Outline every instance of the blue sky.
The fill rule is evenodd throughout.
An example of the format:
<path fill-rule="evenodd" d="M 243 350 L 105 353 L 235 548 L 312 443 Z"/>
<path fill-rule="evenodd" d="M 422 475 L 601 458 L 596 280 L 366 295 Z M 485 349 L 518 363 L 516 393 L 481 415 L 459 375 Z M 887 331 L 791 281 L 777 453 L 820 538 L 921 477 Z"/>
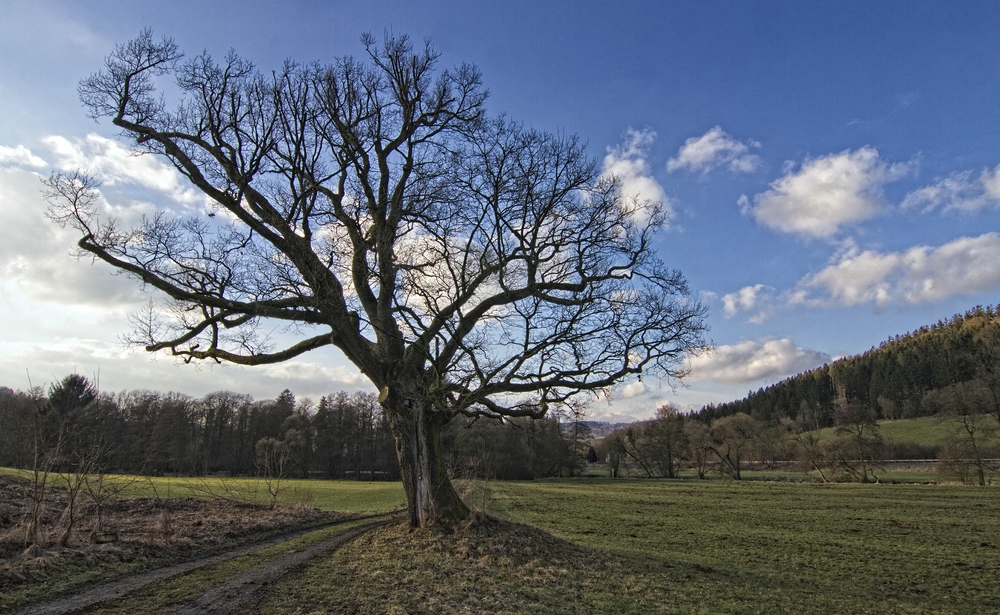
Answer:
<path fill-rule="evenodd" d="M 127 315 L 146 299 L 133 282 L 68 256 L 74 239 L 45 220 L 39 180 L 53 170 L 84 166 L 104 177 L 109 203 L 127 215 L 158 204 L 194 198 L 156 159 L 127 157 L 109 125 L 89 121 L 76 96 L 76 82 L 99 69 L 105 54 L 146 27 L 173 38 L 190 54 L 205 49 L 218 56 L 233 48 L 267 71 L 286 59 L 323 60 L 362 52 L 359 34 L 388 32 L 432 39 L 444 67 L 466 62 L 479 65 L 491 94 L 488 107 L 541 129 L 577 134 L 589 144 L 590 153 L 638 195 L 666 200 L 674 214 L 657 247 L 665 260 L 683 271 L 708 308 L 714 353 L 693 359 L 687 384 L 674 391 L 664 382 L 625 382 L 614 402 L 592 407 L 597 418 L 647 417 L 663 402 L 689 407 L 730 400 L 790 375 L 980 304 L 1000 302 L 1000 3 L 994 2 L 334 2 L 13 2 L 0 9 L 0 284 L 0 384 L 21 390 L 75 372 L 100 378 L 103 389 L 148 388 L 202 394 L 225 387 L 271 398 L 287 387 L 303 397 L 368 387 L 356 370 L 332 350 L 266 369 L 178 366 L 170 359 L 125 349 L 118 338 L 128 330 Z M 142 199 L 111 196 L 131 192 Z"/>

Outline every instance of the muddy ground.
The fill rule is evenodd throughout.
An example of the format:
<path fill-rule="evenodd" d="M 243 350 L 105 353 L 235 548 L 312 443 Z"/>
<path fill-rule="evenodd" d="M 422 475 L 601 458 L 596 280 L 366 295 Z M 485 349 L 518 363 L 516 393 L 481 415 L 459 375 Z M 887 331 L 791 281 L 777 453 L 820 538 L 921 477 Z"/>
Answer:
<path fill-rule="evenodd" d="M 118 577 L 250 543 L 276 534 L 345 517 L 310 507 L 269 507 L 225 499 L 167 498 L 111 498 L 101 508 L 102 531 L 116 534 L 117 541 L 104 544 L 91 544 L 91 534 L 98 530 L 98 508 L 93 500 L 84 494 L 79 495 L 77 522 L 66 547 L 56 545 L 66 524 L 66 510 L 69 499 L 65 488 L 49 487 L 42 510 L 39 547 L 26 551 L 26 531 L 32 510 L 32 490 L 30 481 L 0 474 L 0 595 L 18 593 L 30 588 L 47 587 L 56 592 L 92 582 Z"/>

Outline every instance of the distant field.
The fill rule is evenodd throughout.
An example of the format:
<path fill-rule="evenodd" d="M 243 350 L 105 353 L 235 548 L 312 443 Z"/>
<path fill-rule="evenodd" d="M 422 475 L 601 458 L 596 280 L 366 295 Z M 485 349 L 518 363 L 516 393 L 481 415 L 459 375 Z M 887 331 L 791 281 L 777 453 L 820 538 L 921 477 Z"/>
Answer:
<path fill-rule="evenodd" d="M 945 418 L 937 417 L 923 417 L 912 419 L 905 419 L 893 421 L 884 421 L 879 423 L 880 432 L 883 437 L 891 441 L 904 442 L 912 442 L 924 446 L 943 445 L 945 441 L 953 432 L 953 421 Z M 835 432 L 835 428 L 827 428 L 820 431 L 822 438 L 831 435 Z"/>
<path fill-rule="evenodd" d="M 954 433 L 954 420 L 937 417 L 927 417 L 922 418 L 892 421 L 879 422 L 880 431 L 884 437 L 897 441 L 908 441 L 923 445 L 943 445 L 947 438 Z"/>
<path fill-rule="evenodd" d="M 331 511 L 370 514 L 386 512 L 406 506 L 401 482 L 395 481 L 360 481 L 313 479 L 286 479 L 280 483 L 278 503 L 308 505 Z M 253 478 L 220 478 L 154 477 L 151 482 L 146 479 L 134 482 L 127 495 L 153 496 L 154 489 L 162 497 L 190 496 L 199 497 L 222 497 L 246 495 L 259 502 L 266 502 L 268 497 L 267 485 L 263 481 Z"/>
<path fill-rule="evenodd" d="M 360 481 L 313 479 L 284 479 L 279 486 L 279 503 L 314 506 L 324 510 L 364 514 L 374 514 L 388 512 L 405 506 L 405 498 L 401 482 L 395 481 Z M 105 479 L 125 486 L 120 495 L 127 497 L 189 497 L 208 498 L 219 497 L 265 503 L 269 499 L 266 482 L 255 478 L 189 477 L 143 477 L 110 475 Z M 31 476 L 27 471 L 0 468 L 0 472 L 26 476 Z"/>

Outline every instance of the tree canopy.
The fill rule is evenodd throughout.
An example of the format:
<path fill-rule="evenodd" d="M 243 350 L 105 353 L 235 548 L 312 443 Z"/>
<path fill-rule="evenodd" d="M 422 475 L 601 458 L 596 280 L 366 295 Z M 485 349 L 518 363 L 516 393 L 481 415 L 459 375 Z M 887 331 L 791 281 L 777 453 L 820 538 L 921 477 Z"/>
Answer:
<path fill-rule="evenodd" d="M 323 346 L 336 346 L 376 387 L 394 433 L 413 525 L 464 517 L 467 511 L 448 481 L 437 443 L 440 427 L 453 416 L 536 417 L 586 391 L 610 392 L 621 379 L 646 372 L 670 380 L 681 376 L 683 354 L 702 346 L 704 308 L 690 296 L 684 276 L 659 260 L 651 241 L 666 220 L 663 204 L 624 194 L 617 178 L 603 174 L 577 138 L 529 129 L 503 115 L 488 115 L 479 70 L 469 65 L 437 71 L 438 53 L 428 44 L 417 48 L 405 37 L 362 37 L 365 59 L 345 57 L 328 64 L 290 62 L 268 75 L 231 51 L 221 62 L 204 53 L 186 60 L 172 39 L 155 40 L 149 30 L 109 54 L 103 70 L 80 82 L 79 95 L 94 118 L 110 118 L 137 152 L 161 156 L 206 197 L 210 212 L 186 217 L 164 208 L 129 229 L 105 211 L 97 181 L 83 172 L 49 177 L 50 217 L 81 232 L 80 250 L 130 274 L 165 298 L 134 317 L 132 339 L 150 351 L 167 351 L 185 361 L 210 360 L 256 365 L 285 361 Z M 285 322 L 303 333 L 294 343 L 279 347 L 265 332 L 269 322 Z M 171 108 L 157 86 L 172 75 L 179 98 Z"/>

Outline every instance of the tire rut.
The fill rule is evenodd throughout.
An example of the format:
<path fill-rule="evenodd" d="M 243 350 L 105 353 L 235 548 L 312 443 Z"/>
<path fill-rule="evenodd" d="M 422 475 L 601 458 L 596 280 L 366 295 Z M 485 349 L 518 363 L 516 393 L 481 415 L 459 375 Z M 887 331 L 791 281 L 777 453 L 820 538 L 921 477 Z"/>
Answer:
<path fill-rule="evenodd" d="M 260 550 L 272 547 L 312 532 L 368 518 L 382 518 L 384 513 L 322 524 L 289 532 L 226 552 L 166 566 L 132 576 L 102 584 L 90 589 L 45 602 L 29 605 L 10 611 L 8 615 L 64 615 L 85 613 L 90 609 L 112 600 L 123 597 L 153 583 L 179 575 L 204 566 L 222 562 Z M 216 613 L 241 612 L 238 610 L 221 610 L 220 598 L 213 597 L 219 592 L 246 577 L 246 581 L 233 587 L 260 585 L 278 578 L 310 558 L 332 549 L 366 532 L 398 520 L 398 516 L 394 515 L 389 519 L 364 525 L 265 563 L 207 592 L 192 605 L 185 606 L 170 613 Z M 224 598 L 232 603 L 237 601 L 231 598 Z"/>

